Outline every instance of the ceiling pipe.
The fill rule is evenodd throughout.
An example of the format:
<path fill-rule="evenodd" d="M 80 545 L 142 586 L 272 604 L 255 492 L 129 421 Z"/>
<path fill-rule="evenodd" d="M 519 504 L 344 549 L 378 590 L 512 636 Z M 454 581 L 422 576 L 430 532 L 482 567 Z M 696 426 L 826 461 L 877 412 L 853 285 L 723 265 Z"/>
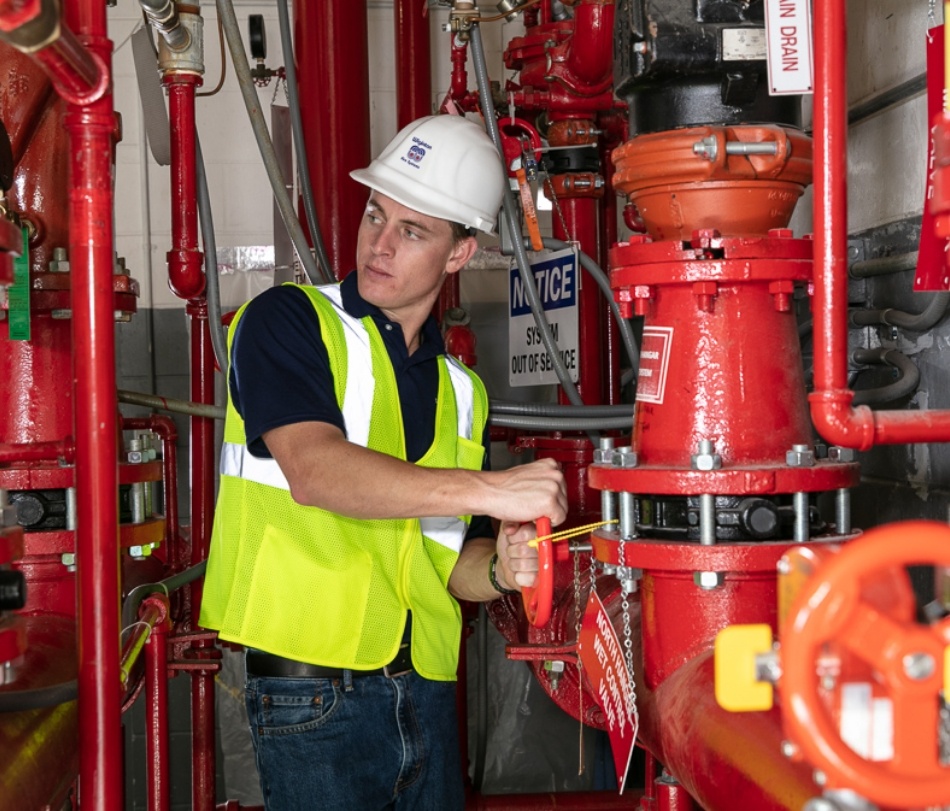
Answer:
<path fill-rule="evenodd" d="M 431 66 L 429 32 L 429 17 L 420 10 L 420 4 L 414 0 L 394 0 L 395 50 L 396 72 L 397 128 L 401 129 L 416 119 L 432 113 L 431 82 Z"/>
<path fill-rule="evenodd" d="M 853 406 L 854 392 L 847 387 L 847 282 L 847 179 L 846 0 L 815 0 L 814 51 L 817 89 L 814 98 L 815 193 L 814 198 L 815 267 L 814 324 L 815 356 L 814 373 L 815 389 L 809 396 L 812 419 L 820 435 L 833 445 L 866 450 L 877 444 L 896 444 L 950 441 L 950 410 L 900 411 L 872 411 L 866 406 Z"/>

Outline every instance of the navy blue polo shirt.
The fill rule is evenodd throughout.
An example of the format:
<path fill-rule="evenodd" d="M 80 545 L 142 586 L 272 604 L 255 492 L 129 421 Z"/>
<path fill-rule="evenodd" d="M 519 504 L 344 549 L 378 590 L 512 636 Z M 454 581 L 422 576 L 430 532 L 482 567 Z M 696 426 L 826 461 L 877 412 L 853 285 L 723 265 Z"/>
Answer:
<path fill-rule="evenodd" d="M 306 294 L 293 286 L 275 286 L 253 299 L 240 319 L 232 342 L 230 392 L 234 406 L 244 421 L 248 451 L 257 457 L 271 457 L 262 438 L 267 431 L 296 422 L 317 421 L 335 425 L 345 434 L 343 415 L 337 403 L 328 352 L 322 339 L 318 315 Z M 356 319 L 371 315 L 384 341 L 395 373 L 400 400 L 408 461 L 415 462 L 426 453 L 434 439 L 438 382 L 438 357 L 446 351 L 436 320 L 430 316 L 422 327 L 420 347 L 410 356 L 401 326 L 359 295 L 356 273 L 350 273 L 340 286 L 344 310 Z M 489 519 L 480 516 L 473 518 L 467 537 L 494 537 Z M 483 433 L 486 447 L 484 469 L 488 469 L 488 430 Z"/>

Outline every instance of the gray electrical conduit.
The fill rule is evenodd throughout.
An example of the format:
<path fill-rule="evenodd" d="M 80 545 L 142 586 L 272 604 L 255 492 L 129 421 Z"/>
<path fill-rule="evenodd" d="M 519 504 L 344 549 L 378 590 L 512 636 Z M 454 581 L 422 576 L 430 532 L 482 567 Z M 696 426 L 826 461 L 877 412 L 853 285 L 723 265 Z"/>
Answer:
<path fill-rule="evenodd" d="M 514 415 L 532 417 L 589 418 L 609 418 L 623 416 L 631 417 L 634 409 L 632 404 L 575 406 L 544 403 L 491 400 L 489 404 L 491 415 Z"/>
<path fill-rule="evenodd" d="M 196 131 L 196 159 L 199 220 L 203 244 L 209 329 L 213 351 L 219 367 L 227 381 L 228 369 L 228 357 L 226 339 L 226 331 L 222 323 L 222 310 L 216 254 L 216 244 L 209 192 L 200 141 Z"/>
<path fill-rule="evenodd" d="M 522 239 L 511 188 L 505 173 L 505 192 L 503 198 L 503 211 L 524 286 L 526 297 L 541 335 L 543 345 L 551 357 L 556 375 L 564 392 L 572 404 L 579 406 L 584 404 L 560 356 L 556 342 L 543 314 L 543 309 L 536 288 Z M 471 50 L 479 96 L 487 130 L 500 155 L 504 160 L 504 152 L 495 115 L 479 24 L 471 26 Z M 599 437 L 595 434 L 588 434 L 595 447 L 599 445 Z"/>
<path fill-rule="evenodd" d="M 251 77 L 242 39 L 231 0 L 215 0 L 219 18 L 222 23 L 248 115 L 281 216 L 310 284 L 317 284 L 317 278 L 329 283 L 334 280 L 323 275 L 323 268 L 317 265 L 296 215 L 293 202 L 286 190 L 273 145 L 263 117 L 263 112 Z"/>
<path fill-rule="evenodd" d="M 904 354 L 894 349 L 878 348 L 876 349 L 859 349 L 852 354 L 852 358 L 856 363 L 872 365 L 889 365 L 897 369 L 901 375 L 895 382 L 886 386 L 856 391 L 853 405 L 872 405 L 888 403 L 910 395 L 916 390 L 919 384 L 920 374 L 918 367 Z"/>
<path fill-rule="evenodd" d="M 579 407 L 547 406 L 540 404 L 513 404 L 501 404 L 501 411 L 496 413 L 492 403 L 491 408 L 490 423 L 501 427 L 522 428 L 527 430 L 580 431 L 591 431 L 613 429 L 630 429 L 632 422 L 632 406 L 583 406 Z M 225 419 L 226 408 L 124 390 L 118 390 L 118 402 L 170 412 L 215 419 Z M 553 409 L 567 409 L 567 411 L 558 411 Z"/>
<path fill-rule="evenodd" d="M 325 279 L 332 277 L 332 269 L 320 228 L 313 193 L 307 152 L 304 138 L 293 45 L 287 0 L 278 0 L 277 5 L 279 20 L 281 41 L 286 75 L 285 82 L 288 91 L 289 105 L 294 142 L 296 146 L 296 157 L 304 209 L 318 264 L 326 272 L 321 273 Z"/>
<path fill-rule="evenodd" d="M 596 283 L 606 299 L 616 322 L 633 370 L 635 379 L 638 372 L 639 362 L 639 352 L 633 332 L 628 320 L 621 315 L 619 306 L 615 300 L 607 275 L 593 259 L 583 251 L 577 250 L 579 259 L 582 266 Z M 545 236 L 543 240 L 544 247 L 554 250 L 574 248 L 571 243 Z M 530 240 L 525 240 L 526 245 L 530 244 Z"/>
<path fill-rule="evenodd" d="M 927 331 L 933 327 L 945 316 L 950 300 L 950 292 L 937 292 L 932 296 L 925 309 L 919 313 L 909 313 L 894 309 L 864 309 L 852 310 L 849 315 L 850 323 L 855 326 L 864 326 L 882 324 L 919 332 Z"/>

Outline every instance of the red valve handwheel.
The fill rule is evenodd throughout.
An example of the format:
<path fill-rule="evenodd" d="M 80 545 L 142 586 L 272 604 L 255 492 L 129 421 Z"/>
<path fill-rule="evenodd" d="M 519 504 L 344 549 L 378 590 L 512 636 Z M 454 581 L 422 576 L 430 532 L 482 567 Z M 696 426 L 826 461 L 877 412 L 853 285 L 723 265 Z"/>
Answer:
<path fill-rule="evenodd" d="M 526 616 L 531 624 L 536 627 L 541 627 L 547 624 L 551 618 L 553 598 L 553 542 L 549 540 L 543 540 L 538 543 L 538 556 L 539 568 L 535 585 L 531 587 L 522 587 L 522 594 Z M 536 531 L 539 538 L 551 534 L 551 524 L 550 519 L 543 517 L 536 520 Z"/>
<path fill-rule="evenodd" d="M 894 571 L 894 577 L 906 577 L 902 567 L 914 564 L 950 565 L 950 526 L 932 521 L 906 521 L 871 530 L 822 564 L 801 588 L 784 623 L 780 637 L 783 674 L 780 683 L 783 720 L 788 733 L 811 764 L 825 773 L 830 787 L 852 789 L 877 804 L 903 808 L 942 805 L 950 801 L 950 768 L 941 764 L 938 737 L 940 727 L 939 698 L 944 678 L 944 652 L 950 642 L 950 618 L 929 626 L 896 618 L 873 604 L 862 592 L 862 581 Z M 893 705 L 893 758 L 881 761 L 866 760 L 844 743 L 832 717 L 819 696 L 818 658 L 830 651 L 861 660 L 875 671 Z M 909 663 L 923 660 L 929 665 L 915 670 Z"/>

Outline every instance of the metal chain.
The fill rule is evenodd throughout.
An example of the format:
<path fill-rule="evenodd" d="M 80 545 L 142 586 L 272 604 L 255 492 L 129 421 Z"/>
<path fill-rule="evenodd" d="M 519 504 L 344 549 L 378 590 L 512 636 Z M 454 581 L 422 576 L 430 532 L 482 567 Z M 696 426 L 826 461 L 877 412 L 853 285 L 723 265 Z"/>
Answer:
<path fill-rule="evenodd" d="M 928 28 L 936 27 L 936 0 L 929 0 L 928 5 Z M 929 31 L 928 33 L 928 39 L 930 38 Z"/>
<path fill-rule="evenodd" d="M 578 777 L 585 773 L 584 750 L 583 680 L 583 666 L 580 655 L 576 656 L 577 680 L 579 731 L 578 750 L 579 754 L 578 769 Z M 575 645 L 579 644 L 580 635 L 582 624 L 581 597 L 580 566 L 580 552 L 574 549 L 573 554 L 574 617 Z"/>
<path fill-rule="evenodd" d="M 619 559 L 623 566 L 617 575 L 625 574 L 627 577 L 617 577 L 620 583 L 622 599 L 621 598 L 623 633 L 624 638 L 623 644 L 630 688 L 627 698 L 627 710 L 632 715 L 637 715 L 632 646 L 632 634 L 628 594 L 623 582 L 632 576 L 632 569 L 626 565 L 625 546 L 626 540 L 621 532 L 619 540 Z"/>
<path fill-rule="evenodd" d="M 558 197 L 554 189 L 550 173 L 547 176 L 548 181 L 546 185 L 546 194 L 549 190 L 551 200 L 564 233 L 567 237 L 567 241 L 576 242 L 575 234 L 571 234 L 568 228 L 566 219 L 560 206 Z"/>

